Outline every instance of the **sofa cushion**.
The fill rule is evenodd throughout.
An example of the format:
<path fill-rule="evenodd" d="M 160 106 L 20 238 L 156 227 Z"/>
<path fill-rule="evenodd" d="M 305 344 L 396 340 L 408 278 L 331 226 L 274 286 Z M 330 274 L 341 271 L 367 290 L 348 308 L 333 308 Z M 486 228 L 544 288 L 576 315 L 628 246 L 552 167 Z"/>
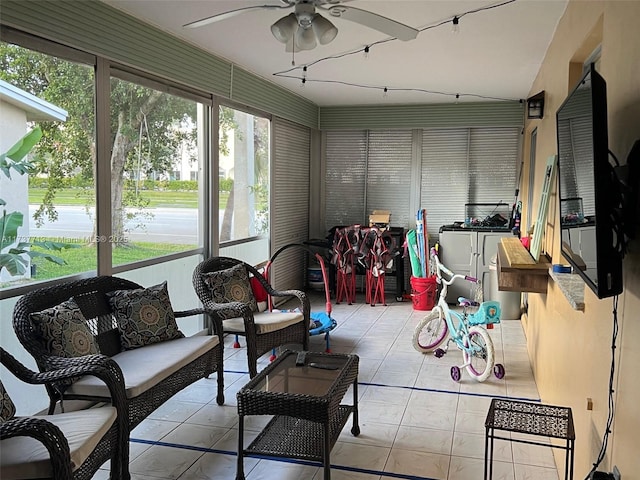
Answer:
<path fill-rule="evenodd" d="M 36 331 L 45 343 L 45 347 L 51 355 L 63 357 L 75 357 L 99 353 L 99 349 L 82 313 L 74 299 L 67 301 L 48 309 L 30 314 L 30 318 Z"/>
<path fill-rule="evenodd" d="M 211 350 L 219 344 L 219 336 L 199 335 L 197 336 L 186 337 L 154 344 L 137 349 L 122 351 L 111 358 L 120 366 L 123 373 L 127 398 L 134 398 L 145 392 L 185 366 Z M 67 391 L 67 393 L 103 397 L 109 397 L 109 391 L 105 384 L 94 376 L 85 376 L 73 384 Z"/>
<path fill-rule="evenodd" d="M 69 443 L 72 469 L 76 471 L 95 449 L 101 439 L 112 426 L 117 416 L 116 408 L 109 406 L 46 416 L 35 417 L 44 419 L 58 426 Z M 0 478 L 22 479 L 41 478 L 53 478 L 49 453 L 42 443 L 30 437 L 15 437 L 2 440 L 0 450 Z"/>
<path fill-rule="evenodd" d="M 252 290 L 247 271 L 243 264 L 239 264 L 227 269 L 213 272 L 202 273 L 203 279 L 210 290 L 213 302 L 218 303 L 241 302 L 249 305 L 252 311 L 257 311 L 257 303 Z"/>
<path fill-rule="evenodd" d="M 266 312 L 254 313 L 254 318 L 257 334 L 261 334 L 273 332 L 287 327 L 298 322 L 302 321 L 304 317 L 302 313 L 298 312 Z M 244 326 L 244 321 L 242 317 L 228 319 L 223 321 L 223 327 L 225 332 L 233 332 L 242 333 L 245 331 Z"/>
<path fill-rule="evenodd" d="M 9 396 L 0 380 L 0 423 L 9 420 L 15 416 L 16 410 L 15 405 Z"/>
<path fill-rule="evenodd" d="M 131 290 L 117 290 L 106 294 L 114 311 L 120 335 L 120 339 L 123 351 L 178 338 L 185 337 L 178 328 L 168 293 L 166 281 L 160 284 L 147 288 Z"/>

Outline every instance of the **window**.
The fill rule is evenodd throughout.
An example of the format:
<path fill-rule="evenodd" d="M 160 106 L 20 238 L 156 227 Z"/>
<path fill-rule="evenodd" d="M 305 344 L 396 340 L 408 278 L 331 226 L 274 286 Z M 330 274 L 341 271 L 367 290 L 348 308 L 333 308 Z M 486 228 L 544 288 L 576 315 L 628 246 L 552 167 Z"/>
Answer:
<path fill-rule="evenodd" d="M 119 265 L 194 249 L 202 245 L 200 219 L 201 194 L 196 182 L 181 179 L 190 177 L 191 170 L 201 165 L 199 142 L 199 130 L 198 111 L 203 109 L 203 104 L 168 92 L 162 85 L 151 87 L 143 80 L 114 70 L 111 81 L 110 106 L 112 152 L 111 157 L 111 233 L 106 240 L 112 242 L 112 265 Z"/>
<path fill-rule="evenodd" d="M 219 240 L 222 248 L 225 243 L 244 241 L 257 237 L 268 237 L 270 221 L 269 215 L 270 125 L 269 119 L 221 105 L 219 113 L 220 130 L 219 135 Z"/>
<path fill-rule="evenodd" d="M 94 78 L 93 57 L 58 48 L 60 54 L 68 54 L 72 61 L 2 41 L 0 45 L 0 89 L 2 134 L 0 140 L 0 153 L 4 153 L 25 135 L 35 140 L 40 130 L 43 134 L 20 160 L 8 159 L 14 166 L 10 172 L 10 177 L 0 172 L 0 196 L 6 203 L 1 219 L 4 233 L 0 251 L 0 289 L 13 287 L 23 283 L 50 279 L 95 270 L 97 266 L 96 245 L 92 234 L 95 220 L 95 149 Z M 19 167 L 29 163 L 28 173 L 20 174 Z M 15 253 L 15 249 L 21 250 L 29 253 Z"/>

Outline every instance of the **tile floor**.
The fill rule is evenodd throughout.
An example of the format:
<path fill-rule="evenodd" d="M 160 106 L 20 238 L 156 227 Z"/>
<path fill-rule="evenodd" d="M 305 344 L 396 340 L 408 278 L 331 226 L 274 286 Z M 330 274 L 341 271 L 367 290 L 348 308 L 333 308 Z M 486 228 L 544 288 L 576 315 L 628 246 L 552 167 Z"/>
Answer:
<path fill-rule="evenodd" d="M 350 419 L 331 453 L 332 480 L 384 480 L 389 479 L 434 480 L 477 480 L 483 478 L 484 438 L 484 422 L 491 398 L 495 396 L 540 401 L 530 366 L 521 325 L 518 320 L 505 320 L 490 332 L 496 348 L 496 361 L 505 364 L 506 376 L 501 381 L 493 377 L 480 384 L 463 371 L 461 382 L 456 383 L 449 376 L 450 366 L 461 363 L 461 353 L 453 347 L 443 359 L 414 351 L 411 342 L 413 328 L 425 313 L 413 310 L 411 301 L 395 302 L 392 298 L 388 306 L 363 304 L 360 294 L 356 305 L 333 305 L 332 316 L 339 325 L 331 333 L 332 352 L 353 353 L 360 356 L 359 383 L 360 436 L 355 437 L 350 434 Z M 244 349 L 232 349 L 230 337 L 226 339 L 225 364 L 225 406 L 215 404 L 216 378 L 202 380 L 175 395 L 132 432 L 130 468 L 133 480 L 175 479 L 186 480 L 207 479 L 234 480 L 236 471 L 237 411 L 235 393 L 249 380 Z M 559 480 L 551 448 L 496 440 L 494 480 Z M 246 480 L 322 480 L 323 472 L 319 465 L 293 460 L 244 459 Z M 267 422 L 268 418 L 247 417 L 245 438 L 248 444 Z M 312 295 L 313 311 L 324 312 L 324 296 Z M 311 350 L 324 350 L 324 336 L 312 336 Z M 100 470 L 95 479 L 108 479 L 108 470 Z M 267 355 L 260 359 L 259 369 L 269 363 Z M 351 391 L 344 397 L 348 403 Z"/>

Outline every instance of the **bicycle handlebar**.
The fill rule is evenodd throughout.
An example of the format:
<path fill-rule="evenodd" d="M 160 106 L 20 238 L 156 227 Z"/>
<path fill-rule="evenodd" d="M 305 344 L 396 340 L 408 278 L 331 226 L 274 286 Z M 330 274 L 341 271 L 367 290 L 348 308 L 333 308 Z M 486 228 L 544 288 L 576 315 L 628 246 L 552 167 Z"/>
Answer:
<path fill-rule="evenodd" d="M 474 283 L 478 283 L 478 279 L 467 275 L 455 274 L 441 263 L 439 259 L 437 248 L 431 247 L 431 257 L 435 260 L 436 266 L 436 275 L 441 281 L 447 285 L 451 285 L 456 279 L 461 278 L 470 282 Z M 443 272 L 450 276 L 449 280 L 444 279 L 442 276 L 442 272 Z"/>

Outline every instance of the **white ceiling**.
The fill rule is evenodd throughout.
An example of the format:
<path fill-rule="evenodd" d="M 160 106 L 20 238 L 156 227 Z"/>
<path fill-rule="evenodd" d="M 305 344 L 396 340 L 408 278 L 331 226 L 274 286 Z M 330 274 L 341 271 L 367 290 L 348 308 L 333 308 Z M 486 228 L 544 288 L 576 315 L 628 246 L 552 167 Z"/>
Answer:
<path fill-rule="evenodd" d="M 296 67 L 292 67 L 292 56 L 271 34 L 270 25 L 293 10 L 254 9 L 228 19 L 193 29 L 182 26 L 201 18 L 251 5 L 282 5 L 276 0 L 102 0 L 109 4 L 282 86 L 321 106 L 340 105 L 441 103 L 526 98 L 566 5 L 566 0 L 518 0 L 511 2 L 492 2 L 485 0 L 352 0 L 347 5 L 384 15 L 421 31 L 415 40 L 405 42 L 394 39 L 371 47 L 368 57 L 363 54 L 364 47 L 389 38 L 375 30 L 343 19 L 327 16 L 339 30 L 337 38 L 327 45 L 295 54 Z M 452 18 L 460 15 L 459 34 L 452 33 Z M 303 65 L 310 65 L 305 73 L 308 80 L 302 88 Z M 465 13 L 491 6 L 496 7 L 472 13 Z M 325 58 L 356 52 L 337 59 Z M 273 75 L 282 72 L 295 78 Z M 389 90 L 384 97 L 385 86 Z"/>

